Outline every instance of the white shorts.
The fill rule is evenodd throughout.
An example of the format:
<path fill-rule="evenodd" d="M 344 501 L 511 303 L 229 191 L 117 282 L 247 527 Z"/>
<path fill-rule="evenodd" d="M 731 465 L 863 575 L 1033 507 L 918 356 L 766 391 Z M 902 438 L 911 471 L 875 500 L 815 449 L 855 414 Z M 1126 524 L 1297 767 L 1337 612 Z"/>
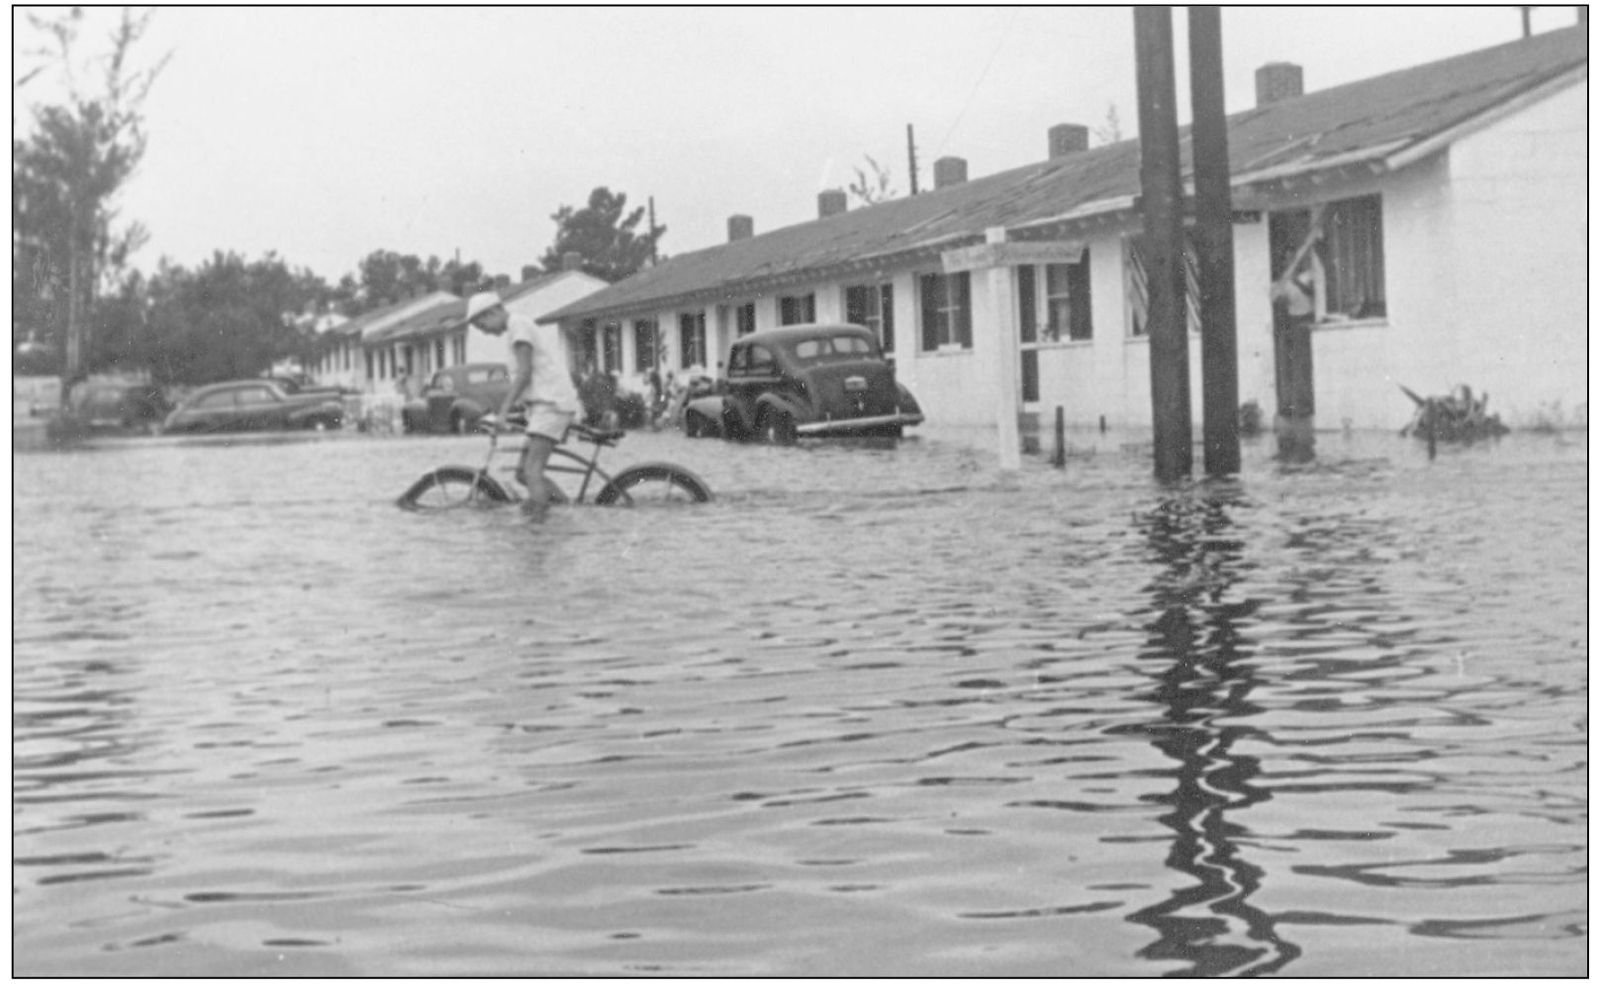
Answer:
<path fill-rule="evenodd" d="M 526 408 L 527 421 L 524 430 L 525 435 L 546 437 L 560 444 L 575 417 L 575 413 L 560 408 L 550 403 L 532 402 Z"/>

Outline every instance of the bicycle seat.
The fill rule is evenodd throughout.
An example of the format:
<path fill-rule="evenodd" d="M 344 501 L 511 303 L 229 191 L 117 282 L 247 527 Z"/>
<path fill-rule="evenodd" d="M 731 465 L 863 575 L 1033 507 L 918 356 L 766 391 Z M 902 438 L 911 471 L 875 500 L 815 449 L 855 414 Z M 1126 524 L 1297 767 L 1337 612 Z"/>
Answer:
<path fill-rule="evenodd" d="M 614 446 L 625 434 L 624 430 L 592 427 L 579 423 L 574 423 L 568 427 L 568 435 L 574 435 L 583 440 L 602 446 Z"/>

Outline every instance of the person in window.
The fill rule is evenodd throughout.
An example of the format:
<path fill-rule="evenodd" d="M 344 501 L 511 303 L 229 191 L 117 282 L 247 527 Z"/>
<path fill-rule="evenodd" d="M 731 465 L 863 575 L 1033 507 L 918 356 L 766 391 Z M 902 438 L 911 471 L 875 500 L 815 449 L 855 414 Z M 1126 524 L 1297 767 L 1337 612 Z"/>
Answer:
<path fill-rule="evenodd" d="M 571 379 L 564 340 L 556 327 L 539 325 L 529 316 L 509 313 L 494 291 L 476 293 L 468 300 L 466 322 L 493 336 L 508 334 L 513 369 L 510 387 L 495 417 L 484 417 L 492 428 L 505 419 L 513 407 L 524 401 L 527 405 L 526 441 L 517 476 L 528 488 L 528 496 L 522 511 L 533 520 L 543 519 L 555 489 L 544 473 L 550 456 L 575 418 L 581 414 L 581 405 Z"/>
<path fill-rule="evenodd" d="M 1320 292 L 1325 283 L 1325 272 L 1320 256 L 1320 244 L 1322 240 L 1322 228 L 1318 220 L 1282 275 L 1272 286 L 1272 299 L 1284 301 L 1292 320 L 1314 322 L 1322 312 Z"/>

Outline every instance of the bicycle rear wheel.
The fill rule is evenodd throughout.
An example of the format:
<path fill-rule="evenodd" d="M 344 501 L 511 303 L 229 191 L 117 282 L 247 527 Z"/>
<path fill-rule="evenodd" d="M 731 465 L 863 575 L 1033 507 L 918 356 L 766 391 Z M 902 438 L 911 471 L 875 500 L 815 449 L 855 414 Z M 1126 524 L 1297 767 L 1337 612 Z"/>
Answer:
<path fill-rule="evenodd" d="M 712 501 L 710 486 L 688 469 L 667 462 L 651 462 L 630 467 L 616 475 L 597 495 L 595 500 L 598 505 L 637 506 L 703 503 Z"/>
<path fill-rule="evenodd" d="M 475 505 L 489 505 L 511 502 L 511 497 L 494 479 L 474 469 L 458 466 L 446 466 L 429 472 L 416 481 L 396 502 L 399 507 L 405 510 L 435 512 L 463 508 Z"/>

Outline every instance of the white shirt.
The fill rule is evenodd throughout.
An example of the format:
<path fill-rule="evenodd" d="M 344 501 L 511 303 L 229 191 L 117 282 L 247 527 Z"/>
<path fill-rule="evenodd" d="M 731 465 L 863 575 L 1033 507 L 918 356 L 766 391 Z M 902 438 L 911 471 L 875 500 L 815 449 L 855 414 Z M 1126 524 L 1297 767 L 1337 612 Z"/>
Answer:
<path fill-rule="evenodd" d="M 575 387 L 572 382 L 565 344 L 560 330 L 555 325 L 538 325 L 532 317 L 510 312 L 507 331 L 511 353 L 510 367 L 514 378 L 516 364 L 515 347 L 517 343 L 526 343 L 532 347 L 532 377 L 529 387 L 520 399 L 552 404 L 564 411 L 578 412 L 581 408 Z"/>

